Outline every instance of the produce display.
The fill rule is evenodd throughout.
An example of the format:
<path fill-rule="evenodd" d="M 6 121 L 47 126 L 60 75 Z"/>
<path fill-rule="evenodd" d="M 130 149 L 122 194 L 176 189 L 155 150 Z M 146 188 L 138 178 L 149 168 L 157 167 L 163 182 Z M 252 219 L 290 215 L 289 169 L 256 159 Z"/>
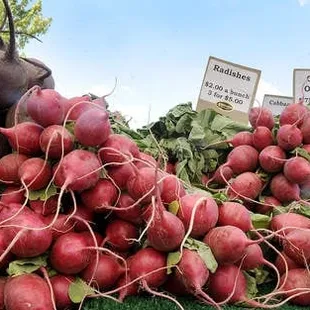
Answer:
<path fill-rule="evenodd" d="M 15 49 L 14 26 L 8 2 L 3 0 L 10 25 L 10 41 L 7 46 L 0 40 L 0 108 L 2 115 L 0 136 L 0 309 L 13 310 L 36 309 L 46 310 L 111 308 L 118 303 L 133 305 L 131 309 L 142 309 L 146 297 L 154 296 L 153 300 L 166 302 L 163 308 L 176 309 L 226 308 L 249 307 L 266 309 L 287 307 L 289 305 L 310 307 L 310 275 L 308 265 L 310 261 L 310 138 L 310 109 L 302 102 L 289 104 L 277 118 L 267 108 L 253 107 L 249 114 L 249 125 L 239 123 L 210 109 L 199 112 L 193 110 L 191 103 L 178 104 L 159 120 L 134 131 L 120 112 L 116 112 L 107 104 L 106 97 L 97 97 L 91 94 L 67 98 L 55 90 L 51 70 L 38 60 L 19 57 Z"/>
<path fill-rule="evenodd" d="M 0 158 L 0 176 L 2 191 L 0 200 L 1 242 L 0 258 L 2 274 L 0 302 L 7 310 L 25 309 L 29 304 L 42 309 L 70 309 L 87 305 L 87 300 L 109 298 L 126 303 L 128 296 L 152 294 L 159 299 L 165 298 L 181 309 L 185 309 L 179 298 L 185 295 L 206 305 L 219 309 L 228 304 L 264 308 L 276 308 L 288 303 L 306 306 L 310 303 L 308 263 L 309 258 L 310 216 L 308 199 L 310 192 L 309 133 L 310 115 L 307 107 L 300 103 L 289 105 L 278 118 L 274 119 L 266 108 L 253 108 L 249 114 L 250 126 L 241 125 L 211 110 L 196 113 L 189 103 L 176 106 L 157 122 L 135 131 L 130 128 L 120 113 L 111 112 L 105 99 L 87 95 L 67 99 L 53 89 L 42 89 L 36 85 L 24 94 L 15 107 L 14 122 L 11 127 L 1 127 L 0 131 L 7 139 L 12 151 Z M 261 287 L 267 284 L 269 289 L 263 293 Z M 212 151 L 215 157 L 208 156 Z"/>

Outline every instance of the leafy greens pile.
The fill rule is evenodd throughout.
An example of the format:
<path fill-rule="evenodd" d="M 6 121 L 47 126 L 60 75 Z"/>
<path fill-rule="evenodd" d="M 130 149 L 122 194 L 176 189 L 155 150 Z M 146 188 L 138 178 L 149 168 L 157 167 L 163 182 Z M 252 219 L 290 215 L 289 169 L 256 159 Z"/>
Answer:
<path fill-rule="evenodd" d="M 192 102 L 180 104 L 170 109 L 166 115 L 159 118 L 159 120 L 136 130 L 131 129 L 125 119 L 118 113 L 111 113 L 111 118 L 113 130 L 117 133 L 124 134 L 135 140 L 141 150 L 151 155 L 156 158 L 160 156 L 170 162 L 175 163 L 176 175 L 186 182 L 195 185 L 202 185 L 202 175 L 214 171 L 221 163 L 225 162 L 230 147 L 227 141 L 240 131 L 251 131 L 250 127 L 244 124 L 236 122 L 227 117 L 222 115 L 211 109 L 208 109 L 198 112 L 192 109 Z"/>

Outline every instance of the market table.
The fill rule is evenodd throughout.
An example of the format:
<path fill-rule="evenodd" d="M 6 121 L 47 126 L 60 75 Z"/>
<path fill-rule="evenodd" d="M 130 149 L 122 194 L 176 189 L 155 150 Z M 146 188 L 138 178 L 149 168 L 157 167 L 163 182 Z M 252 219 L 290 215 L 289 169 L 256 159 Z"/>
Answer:
<path fill-rule="evenodd" d="M 105 298 L 98 300 L 94 299 L 92 300 L 88 300 L 83 308 L 85 310 L 100 310 L 104 309 L 115 310 L 140 310 L 144 309 L 153 310 L 178 310 L 179 308 L 173 303 L 167 300 L 162 299 L 157 297 L 143 296 L 137 297 L 128 297 L 125 302 L 121 303 L 116 303 L 115 301 Z M 180 298 L 179 300 L 183 306 L 185 310 L 204 310 L 213 309 L 215 308 L 205 305 L 201 304 L 191 299 L 185 298 Z M 307 307 L 299 307 L 287 304 L 280 309 L 286 310 L 290 310 L 303 309 Z M 231 310 L 241 310 L 246 308 L 231 306 L 226 306 L 222 309 Z"/>

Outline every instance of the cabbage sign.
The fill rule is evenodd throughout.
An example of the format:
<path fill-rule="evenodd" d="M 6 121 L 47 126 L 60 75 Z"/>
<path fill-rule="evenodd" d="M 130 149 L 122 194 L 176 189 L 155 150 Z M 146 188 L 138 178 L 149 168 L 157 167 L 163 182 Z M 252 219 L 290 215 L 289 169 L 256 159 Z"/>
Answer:
<path fill-rule="evenodd" d="M 293 97 L 291 97 L 276 95 L 265 94 L 263 101 L 263 107 L 265 107 L 271 110 L 274 116 L 280 115 L 283 110 L 290 104 L 293 103 Z"/>
<path fill-rule="evenodd" d="M 248 113 L 254 102 L 261 71 L 259 70 L 247 67 L 210 56 L 203 80 L 196 109 L 199 111 L 209 108 L 211 108 L 224 115 L 230 116 L 234 120 L 246 123 L 248 122 Z"/>

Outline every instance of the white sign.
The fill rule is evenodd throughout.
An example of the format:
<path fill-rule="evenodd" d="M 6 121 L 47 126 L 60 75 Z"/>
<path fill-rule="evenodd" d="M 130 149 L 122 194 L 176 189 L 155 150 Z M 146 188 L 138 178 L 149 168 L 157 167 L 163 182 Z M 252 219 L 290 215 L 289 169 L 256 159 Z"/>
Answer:
<path fill-rule="evenodd" d="M 310 69 L 294 69 L 293 76 L 293 93 L 294 101 L 297 102 L 302 101 L 306 104 L 310 104 Z"/>
<path fill-rule="evenodd" d="M 211 108 L 224 115 L 229 115 L 232 119 L 248 123 L 248 113 L 254 102 L 257 88 L 260 77 L 261 71 L 259 70 L 247 67 L 210 56 L 202 84 L 197 105 L 197 111 L 200 111 L 204 109 Z"/>
<path fill-rule="evenodd" d="M 265 107 L 271 110 L 273 115 L 275 116 L 280 115 L 283 110 L 289 105 L 293 103 L 293 97 L 289 97 L 276 95 L 265 94 L 263 101 L 263 107 Z"/>

